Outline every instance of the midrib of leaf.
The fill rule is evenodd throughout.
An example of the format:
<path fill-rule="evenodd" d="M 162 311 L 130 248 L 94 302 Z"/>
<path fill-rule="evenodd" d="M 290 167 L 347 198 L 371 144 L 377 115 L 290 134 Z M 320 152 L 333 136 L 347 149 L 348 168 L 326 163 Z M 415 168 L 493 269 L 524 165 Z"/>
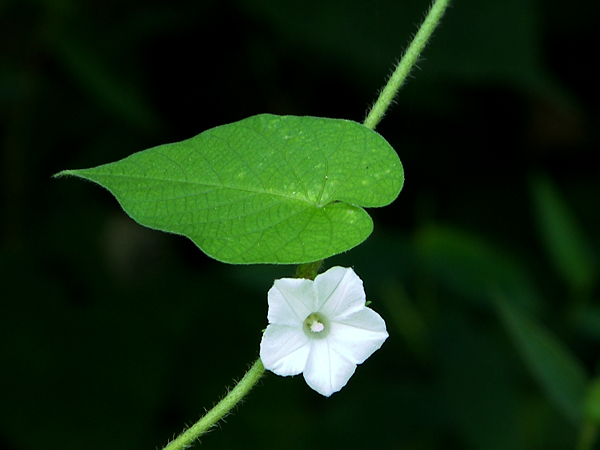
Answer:
<path fill-rule="evenodd" d="M 177 180 L 158 178 L 147 176 L 139 176 L 115 174 L 99 174 L 99 176 L 109 178 L 111 177 L 119 179 L 141 180 L 165 183 L 175 183 L 188 184 L 200 187 L 211 187 L 217 190 L 222 189 L 232 190 L 254 194 L 273 195 L 273 196 L 306 203 L 311 206 L 321 208 L 339 200 L 334 200 L 327 203 L 316 203 L 307 198 L 299 198 L 306 196 L 302 193 L 300 197 L 291 195 L 278 191 L 271 192 L 266 190 L 247 188 L 222 184 L 221 185 L 202 182 L 196 182 L 188 180 Z M 81 176 L 77 171 L 65 171 L 61 173 L 72 175 Z M 181 196 L 183 197 L 165 197 L 165 199 L 184 198 L 189 196 Z M 324 184 L 320 196 L 320 198 L 325 190 Z M 190 196 L 199 195 L 201 194 L 188 195 Z M 123 190 L 124 193 L 129 190 Z M 152 200 L 147 201 L 151 202 Z"/>

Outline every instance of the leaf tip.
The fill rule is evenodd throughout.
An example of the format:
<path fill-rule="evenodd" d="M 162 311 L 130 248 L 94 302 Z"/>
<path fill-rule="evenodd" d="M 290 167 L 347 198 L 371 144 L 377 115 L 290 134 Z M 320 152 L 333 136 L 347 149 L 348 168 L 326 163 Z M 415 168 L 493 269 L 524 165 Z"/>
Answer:
<path fill-rule="evenodd" d="M 72 176 L 80 178 L 86 178 L 81 174 L 81 170 L 64 170 L 52 175 L 52 178 L 62 178 L 68 176 Z"/>
<path fill-rule="evenodd" d="M 72 170 L 64 170 L 52 175 L 52 178 L 60 178 L 65 176 L 72 175 L 74 174 Z"/>

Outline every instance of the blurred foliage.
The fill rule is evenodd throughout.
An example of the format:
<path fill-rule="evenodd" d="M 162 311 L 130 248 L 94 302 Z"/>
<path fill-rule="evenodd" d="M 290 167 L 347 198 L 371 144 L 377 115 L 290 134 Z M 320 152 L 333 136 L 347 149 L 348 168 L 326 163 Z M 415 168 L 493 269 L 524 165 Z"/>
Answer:
<path fill-rule="evenodd" d="M 96 166 L 153 146 L 189 138 L 206 129 L 259 113 L 310 115 L 360 120 L 428 7 L 426 0 L 313 0 L 141 1 L 6 0 L 0 3 L 0 278 L 0 450 L 71 449 L 147 449 L 159 447 L 208 408 L 257 356 L 261 331 L 266 325 L 266 293 L 274 278 L 294 275 L 292 266 L 229 266 L 212 261 L 185 239 L 142 228 L 126 217 L 110 194 L 87 182 L 50 179 L 59 170 Z M 249 448 L 560 449 L 591 448 L 599 418 L 600 301 L 598 288 L 600 239 L 600 169 L 593 156 L 600 144 L 598 71 L 593 64 L 600 4 L 590 1 L 456 0 L 397 102 L 377 129 L 400 154 L 408 179 L 399 199 L 387 208 L 369 210 L 375 221 L 375 234 L 358 248 L 324 262 L 353 266 L 363 279 L 371 304 L 388 322 L 391 339 L 356 372 L 343 391 L 326 400 L 310 390 L 299 376 L 290 380 L 268 374 L 237 413 L 201 441 L 208 448 Z"/>

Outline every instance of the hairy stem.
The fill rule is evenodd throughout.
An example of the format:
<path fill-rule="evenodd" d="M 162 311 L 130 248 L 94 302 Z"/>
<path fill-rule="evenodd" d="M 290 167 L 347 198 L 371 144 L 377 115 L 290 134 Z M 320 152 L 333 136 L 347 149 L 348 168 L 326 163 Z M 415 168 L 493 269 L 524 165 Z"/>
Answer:
<path fill-rule="evenodd" d="M 163 450 L 183 450 L 187 448 L 197 439 L 206 432 L 230 411 L 234 408 L 239 401 L 255 386 L 265 371 L 263 364 L 260 357 L 245 375 L 231 391 L 216 405 L 191 427 L 186 430 L 175 439 L 165 446 Z"/>
<path fill-rule="evenodd" d="M 381 120 L 395 96 L 418 59 L 420 55 L 441 19 L 450 1 L 451 0 L 436 0 L 429 11 L 425 19 L 396 68 L 381 92 L 379 97 L 366 118 L 364 124 L 367 128 L 374 129 Z"/>

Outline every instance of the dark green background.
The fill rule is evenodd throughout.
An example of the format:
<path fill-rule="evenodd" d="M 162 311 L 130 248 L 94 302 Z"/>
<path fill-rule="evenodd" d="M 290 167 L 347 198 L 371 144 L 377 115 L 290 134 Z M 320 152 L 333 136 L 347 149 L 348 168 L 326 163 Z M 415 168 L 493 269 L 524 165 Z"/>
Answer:
<path fill-rule="evenodd" d="M 96 166 L 160 144 L 186 139 L 206 129 L 260 113 L 307 115 L 362 120 L 429 4 L 423 0 L 326 0 L 150 1 L 6 0 L 0 3 L 0 147 L 1 151 L 0 350 L 0 450 L 157 449 L 214 403 L 257 356 L 262 328 L 266 327 L 266 292 L 275 278 L 294 274 L 291 266 L 227 266 L 209 259 L 184 238 L 142 228 L 125 215 L 107 191 L 77 179 L 51 179 L 60 170 Z M 406 170 L 406 186 L 397 201 L 384 209 L 371 209 L 376 231 L 363 245 L 325 263 L 353 266 L 365 283 L 368 298 L 386 320 L 391 338 L 361 367 L 342 391 L 326 400 L 308 388 L 301 377 L 286 379 L 268 374 L 233 417 L 202 439 L 204 448 L 319 449 L 574 449 L 580 425 L 567 417 L 533 373 L 501 321 L 494 303 L 500 297 L 524 310 L 570 349 L 590 377 L 597 376 L 600 347 L 600 306 L 597 283 L 600 242 L 599 90 L 597 69 L 599 5 L 593 0 L 455 0 L 421 61 L 378 130 L 398 152 Z"/>

